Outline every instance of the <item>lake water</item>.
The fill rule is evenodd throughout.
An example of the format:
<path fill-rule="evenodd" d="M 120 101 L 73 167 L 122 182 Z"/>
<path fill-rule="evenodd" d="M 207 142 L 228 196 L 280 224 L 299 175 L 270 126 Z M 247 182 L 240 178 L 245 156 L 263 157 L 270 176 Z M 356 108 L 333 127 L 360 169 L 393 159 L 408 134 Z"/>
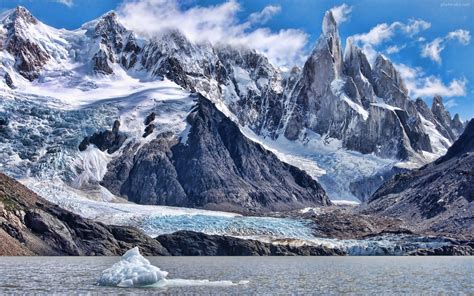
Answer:
<path fill-rule="evenodd" d="M 118 288 L 97 286 L 96 281 L 102 271 L 119 261 L 120 257 L 0 257 L 0 294 L 94 294 L 126 295 L 139 294 L 161 294 L 170 295 L 197 294 L 201 295 L 296 294 L 300 295 L 313 294 L 371 294 L 375 295 L 401 293 L 433 295 L 438 294 L 474 295 L 474 257 L 148 257 L 151 263 L 169 272 L 168 279 L 207 279 L 213 281 L 229 280 L 234 282 L 249 281 L 248 283 L 229 286 L 190 286 L 186 284 L 164 288 Z"/>

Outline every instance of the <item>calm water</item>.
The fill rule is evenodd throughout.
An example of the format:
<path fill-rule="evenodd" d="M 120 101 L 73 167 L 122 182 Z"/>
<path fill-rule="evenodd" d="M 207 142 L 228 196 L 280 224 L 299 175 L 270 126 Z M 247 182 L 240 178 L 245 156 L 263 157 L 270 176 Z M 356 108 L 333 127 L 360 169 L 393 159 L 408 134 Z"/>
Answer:
<path fill-rule="evenodd" d="M 216 295 L 231 294 L 237 295 L 260 294 L 338 294 L 342 293 L 353 294 L 386 294 L 401 293 L 433 295 L 438 294 L 474 295 L 474 257 L 148 257 L 151 263 L 169 272 L 168 278 L 222 280 L 240 281 L 249 280 L 249 284 L 224 287 L 194 286 L 171 287 L 159 289 L 141 288 L 116 288 L 95 286 L 95 282 L 103 270 L 119 260 L 119 257 L 0 257 L 0 294 L 18 293 L 25 294 L 111 294 L 116 295 L 149 294 L 181 295 L 186 294 Z"/>

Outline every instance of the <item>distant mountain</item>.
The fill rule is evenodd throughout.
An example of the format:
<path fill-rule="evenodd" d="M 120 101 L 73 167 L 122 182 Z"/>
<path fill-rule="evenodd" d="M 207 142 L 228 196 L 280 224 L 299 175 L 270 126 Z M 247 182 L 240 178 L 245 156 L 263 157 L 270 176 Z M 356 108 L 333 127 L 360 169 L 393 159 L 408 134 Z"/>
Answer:
<path fill-rule="evenodd" d="M 198 147 L 208 145 L 205 150 L 226 149 L 234 154 L 230 156 L 231 172 L 224 166 L 217 166 L 212 173 L 219 175 L 230 173 L 237 178 L 216 182 L 234 195 L 238 178 L 244 178 L 244 196 L 235 197 L 234 205 L 249 209 L 258 203 L 260 209 L 295 207 L 310 201 L 316 204 L 328 204 L 314 182 L 297 183 L 307 177 L 293 171 L 295 166 L 309 174 L 337 199 L 364 199 L 384 180 L 400 169 L 392 166 L 412 168 L 426 163 L 443 154 L 463 130 L 464 125 L 456 114 L 453 119 L 445 109 L 440 96 L 435 98 L 431 109 L 421 100 L 411 100 L 401 77 L 392 63 L 380 54 L 372 66 L 362 51 L 349 39 L 343 51 L 336 21 L 330 11 L 326 13 L 323 22 L 323 32 L 303 67 L 285 71 L 272 65 L 264 55 L 245 47 L 192 42 L 177 29 L 169 29 L 152 38 L 143 38 L 122 25 L 116 13 L 112 11 L 74 31 L 53 28 L 42 23 L 21 6 L 1 14 L 0 39 L 2 58 L 0 65 L 0 99 L 5 107 L 0 112 L 0 143 L 3 168 L 18 177 L 29 176 L 44 178 L 59 175 L 63 181 L 81 190 L 102 183 L 115 193 L 141 203 L 184 204 L 165 200 L 172 192 L 177 199 L 186 197 L 187 206 L 199 206 L 230 201 L 210 194 L 207 185 L 174 179 L 164 187 L 145 181 L 136 191 L 131 184 L 138 181 L 124 172 L 120 176 L 112 170 L 119 157 L 140 152 L 143 158 L 153 157 L 154 149 L 145 150 L 167 131 L 178 139 L 188 126 L 186 119 L 192 105 L 191 93 L 198 93 L 212 102 L 217 111 L 207 115 L 218 117 L 207 121 L 215 126 L 236 124 L 232 131 L 236 137 L 225 143 L 214 130 L 203 129 L 214 141 L 195 143 Z M 82 145 L 92 150 L 76 149 L 84 137 L 108 134 L 116 145 L 104 154 L 96 138 L 85 141 Z M 253 179 L 261 176 L 263 168 L 239 168 L 237 158 L 243 163 L 278 166 L 271 176 L 265 175 L 258 186 Z M 278 156 L 278 161 L 289 162 L 292 166 L 281 165 L 258 148 L 227 149 L 236 144 L 256 147 L 254 141 L 259 142 Z M 171 167 L 160 167 L 168 162 L 152 165 L 149 170 L 176 169 L 179 154 L 185 150 L 175 150 L 169 159 Z M 196 179 L 210 178 L 207 159 L 195 164 Z M 117 118 L 122 125 L 119 134 L 104 131 Z M 279 179 L 284 196 L 275 199 L 276 191 L 268 186 Z M 157 118 L 152 125 L 144 125 L 144 116 L 155 113 Z M 221 164 L 221 155 L 210 154 L 212 161 Z M 130 169 L 139 163 L 129 157 Z M 155 194 L 157 198 L 144 198 L 145 192 Z M 213 197 L 207 200 L 201 196 L 205 192 Z M 181 98 L 176 99 L 178 85 Z M 187 188 L 194 185 L 202 186 L 197 189 Z M 347 162 L 359 163 L 355 168 Z"/>
<path fill-rule="evenodd" d="M 474 120 L 471 120 L 463 133 L 455 143 L 449 148 L 447 153 L 436 161 L 421 168 L 402 174 L 396 175 L 380 187 L 369 200 L 367 212 L 402 218 L 411 224 L 416 226 L 422 230 L 429 230 L 436 233 L 451 233 L 463 235 L 472 239 L 474 231 Z"/>

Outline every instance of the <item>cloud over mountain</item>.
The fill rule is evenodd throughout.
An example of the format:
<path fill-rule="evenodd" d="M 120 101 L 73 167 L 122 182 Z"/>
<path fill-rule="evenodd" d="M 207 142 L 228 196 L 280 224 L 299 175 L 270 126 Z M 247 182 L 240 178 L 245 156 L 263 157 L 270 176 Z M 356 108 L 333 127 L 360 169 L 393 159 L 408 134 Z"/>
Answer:
<path fill-rule="evenodd" d="M 267 6 L 260 11 L 250 14 L 248 21 L 241 21 L 236 14 L 242 9 L 238 2 L 231 0 L 218 5 L 206 6 L 194 6 L 190 8 L 184 8 L 175 0 L 130 0 L 123 3 L 119 6 L 118 11 L 122 21 L 127 27 L 141 34 L 149 37 L 160 33 L 163 29 L 172 27 L 179 28 L 187 37 L 196 42 L 209 42 L 216 44 L 247 45 L 266 55 L 274 63 L 280 66 L 291 66 L 302 61 L 304 55 L 304 50 L 309 36 L 303 31 L 294 29 L 283 29 L 276 32 L 261 26 L 276 14 L 281 11 L 281 7 L 273 5 Z"/>

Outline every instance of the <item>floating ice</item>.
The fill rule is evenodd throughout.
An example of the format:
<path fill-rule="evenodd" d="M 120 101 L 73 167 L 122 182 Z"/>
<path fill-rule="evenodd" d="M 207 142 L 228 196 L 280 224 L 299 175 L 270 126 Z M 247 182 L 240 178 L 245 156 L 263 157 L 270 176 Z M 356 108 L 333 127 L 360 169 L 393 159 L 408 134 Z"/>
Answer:
<path fill-rule="evenodd" d="M 122 257 L 120 261 L 116 263 L 111 267 L 103 271 L 98 281 L 98 285 L 103 286 L 130 287 L 154 287 L 158 288 L 167 287 L 198 286 L 212 286 L 219 287 L 241 285 L 247 284 L 250 281 L 244 281 L 234 282 L 226 280 L 220 281 L 212 281 L 205 279 L 200 280 L 178 279 L 165 279 L 169 272 L 163 271 L 157 267 L 152 265 L 149 261 L 140 254 L 138 247 L 134 247 L 126 252 Z"/>
<path fill-rule="evenodd" d="M 168 273 L 165 271 L 161 271 L 158 267 L 154 266 L 145 258 L 140 253 L 138 247 L 134 247 L 128 251 L 122 256 L 120 261 L 109 268 L 103 271 L 98 283 L 99 285 L 106 286 L 131 287 L 140 287 L 152 285 L 164 280 Z"/>

